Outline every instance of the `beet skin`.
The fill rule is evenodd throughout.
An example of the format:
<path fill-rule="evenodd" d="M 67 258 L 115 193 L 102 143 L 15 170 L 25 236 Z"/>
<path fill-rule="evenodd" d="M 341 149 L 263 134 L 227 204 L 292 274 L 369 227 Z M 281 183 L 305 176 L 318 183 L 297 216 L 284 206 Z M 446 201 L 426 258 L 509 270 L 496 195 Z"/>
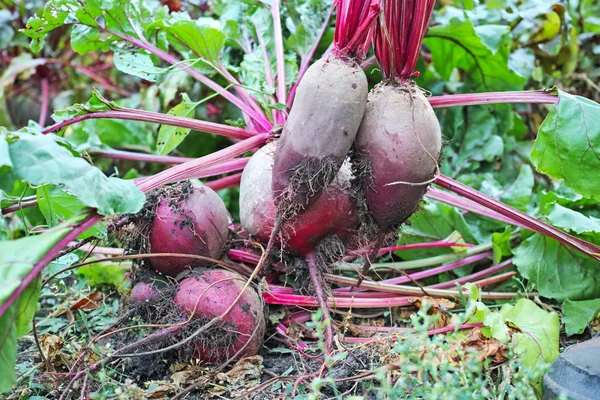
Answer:
<path fill-rule="evenodd" d="M 281 233 L 285 243 L 285 247 L 291 254 L 303 256 L 314 250 L 321 240 L 333 232 L 343 240 L 347 237 L 358 222 L 357 209 L 350 195 L 350 168 L 346 163 L 340 170 L 336 178 L 323 194 L 308 209 L 286 221 L 282 226 Z M 276 207 L 271 189 L 266 183 L 271 177 L 273 166 L 273 159 L 278 143 L 272 142 L 262 148 L 254 154 L 244 170 L 240 186 L 240 216 L 241 224 L 248 233 L 265 243 L 269 240 L 276 216 Z"/>
<path fill-rule="evenodd" d="M 257 354 L 261 348 L 264 339 L 265 325 L 262 302 L 253 287 L 248 287 L 229 313 L 224 316 L 221 324 L 193 342 L 194 350 L 194 356 L 207 363 L 222 363 L 228 360 L 239 352 L 236 359 Z M 174 300 L 184 315 L 188 316 L 194 311 L 194 317 L 207 321 L 219 316 L 227 310 L 243 289 L 246 279 L 240 275 L 226 270 L 197 270 L 195 277 L 187 278 L 181 281 Z"/>
<path fill-rule="evenodd" d="M 192 254 L 217 259 L 222 256 L 228 235 L 228 213 L 224 203 L 218 194 L 206 186 L 190 186 L 188 191 L 183 193 L 179 191 L 175 197 L 172 188 L 167 188 L 157 207 L 150 233 L 150 247 L 151 253 L 175 253 Z M 158 271 L 168 275 L 174 276 L 181 272 L 187 267 L 206 266 L 212 262 L 190 258 L 178 257 L 155 257 L 151 259 L 152 266 Z"/>

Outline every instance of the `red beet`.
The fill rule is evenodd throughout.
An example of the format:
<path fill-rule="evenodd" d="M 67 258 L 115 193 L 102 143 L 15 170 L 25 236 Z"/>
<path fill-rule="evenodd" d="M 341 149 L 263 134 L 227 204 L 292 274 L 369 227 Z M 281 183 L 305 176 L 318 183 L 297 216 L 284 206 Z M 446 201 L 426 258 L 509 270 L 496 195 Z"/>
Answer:
<path fill-rule="evenodd" d="M 442 136 L 438 120 L 428 101 L 418 88 L 408 83 L 399 83 L 395 85 L 382 85 L 375 88 L 370 93 L 363 120 L 356 139 L 356 147 L 359 160 L 356 164 L 369 166 L 368 172 L 359 172 L 367 182 L 363 185 L 366 189 L 364 193 L 369 211 L 381 230 L 386 232 L 397 227 L 413 214 L 428 187 L 427 183 L 434 175 L 442 144 Z M 407 182 L 413 184 L 401 183 L 390 185 L 395 182 Z"/>
<path fill-rule="evenodd" d="M 294 255 L 305 255 L 312 251 L 324 237 L 332 233 L 336 234 L 342 239 L 346 238 L 358 222 L 356 208 L 349 194 L 350 184 L 350 170 L 347 164 L 339 171 L 336 179 L 320 197 L 304 212 L 291 218 L 281 227 L 281 234 L 284 239 L 287 250 Z M 272 173 L 274 153 L 278 144 L 275 141 L 262 148 L 253 155 L 243 172 L 240 188 L 240 214 L 241 224 L 247 232 L 265 243 L 269 240 L 276 216 L 276 209 L 271 188 L 264 184 L 269 180 Z"/>
<path fill-rule="evenodd" d="M 278 217 L 285 219 L 303 211 L 315 202 L 333 180 L 347 157 L 359 127 L 367 99 L 368 87 L 367 78 L 358 61 L 365 56 L 374 23 L 379 13 L 379 0 L 341 0 L 336 2 L 337 10 L 335 31 L 332 51 L 310 66 L 302 77 L 288 118 L 283 128 L 273 167 L 272 182 L 275 203 L 278 207 Z"/>
<path fill-rule="evenodd" d="M 335 177 L 351 147 L 360 124 L 367 98 L 368 86 L 366 77 L 359 65 L 334 58 L 319 60 L 308 69 L 298 88 L 296 97 L 288 119 L 284 127 L 274 161 L 272 180 L 272 186 L 276 204 L 282 203 L 284 208 L 304 209 L 312 204 Z"/>
<path fill-rule="evenodd" d="M 153 284 L 144 282 L 138 282 L 132 289 L 130 294 L 130 298 L 134 303 L 138 304 L 146 302 L 160 297 L 160 292 Z"/>
<path fill-rule="evenodd" d="M 144 302 L 159 300 L 161 297 L 161 292 L 164 292 L 169 286 L 169 284 L 164 277 L 153 273 L 153 276 L 143 278 L 144 280 L 137 282 L 130 292 L 130 299 L 133 303 L 137 304 L 146 303 Z"/>
<path fill-rule="evenodd" d="M 162 191 L 150 232 L 150 252 L 155 253 L 173 253 L 192 254 L 217 259 L 222 256 L 228 235 L 228 212 L 220 196 L 211 189 L 205 186 L 194 186 L 188 183 L 170 186 Z M 152 266 L 159 272 L 169 275 L 174 276 L 183 271 L 187 267 L 204 266 L 211 265 L 210 261 L 181 257 L 156 257 L 151 259 Z"/>
<path fill-rule="evenodd" d="M 248 287 L 234 306 L 223 318 L 219 327 L 210 331 L 193 342 L 194 350 L 194 356 L 208 363 L 223 363 L 235 355 L 237 359 L 257 354 L 262 346 L 265 329 L 265 323 L 261 300 L 254 289 Z M 182 280 L 175 296 L 174 301 L 183 313 L 188 316 L 195 310 L 194 317 L 200 319 L 208 321 L 224 313 L 231 305 L 241 292 L 245 284 L 246 279 L 240 275 L 226 270 L 214 269 L 216 270 L 197 270 L 199 276 Z"/>

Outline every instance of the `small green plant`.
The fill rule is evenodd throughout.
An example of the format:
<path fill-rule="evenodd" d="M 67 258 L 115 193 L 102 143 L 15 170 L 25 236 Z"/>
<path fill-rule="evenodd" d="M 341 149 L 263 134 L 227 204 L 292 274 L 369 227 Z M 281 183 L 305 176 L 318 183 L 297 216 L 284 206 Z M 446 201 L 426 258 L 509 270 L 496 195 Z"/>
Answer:
<path fill-rule="evenodd" d="M 454 348 L 450 339 L 454 336 L 435 335 L 430 336 L 427 329 L 437 320 L 438 315 L 428 315 L 427 311 L 430 307 L 426 306 L 411 316 L 415 334 L 398 341 L 392 351 L 396 357 L 394 364 L 398 369 L 391 371 L 384 369 L 375 375 L 379 384 L 373 384 L 371 389 L 376 393 L 379 399 L 535 399 L 536 393 L 531 382 L 545 370 L 545 366 L 537 366 L 533 369 L 522 366 L 521 360 L 509 351 L 507 355 L 510 361 L 498 366 L 490 368 L 489 362 L 478 360 L 478 351 L 460 346 Z"/>

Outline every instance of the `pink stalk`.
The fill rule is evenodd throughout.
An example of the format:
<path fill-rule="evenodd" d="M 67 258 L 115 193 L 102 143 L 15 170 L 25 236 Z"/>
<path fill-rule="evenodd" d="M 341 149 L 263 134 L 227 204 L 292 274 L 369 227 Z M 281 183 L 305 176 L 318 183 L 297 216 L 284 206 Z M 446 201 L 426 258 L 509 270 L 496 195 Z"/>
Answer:
<path fill-rule="evenodd" d="M 481 260 L 491 256 L 493 253 L 490 251 L 479 254 L 451 263 L 423 271 L 410 274 L 410 277 L 406 276 L 401 276 L 380 281 L 382 283 L 395 285 L 409 283 L 413 280 L 417 280 L 441 274 Z M 350 292 L 351 288 L 349 286 L 344 288 L 334 289 L 332 293 L 345 292 Z M 453 284 L 446 287 L 453 287 L 456 285 Z M 433 288 L 438 287 L 434 284 Z"/>
<path fill-rule="evenodd" d="M 433 108 L 442 108 L 447 107 L 462 106 L 505 103 L 521 103 L 544 104 L 555 104 L 558 100 L 558 96 L 552 94 L 544 91 L 514 91 L 512 92 L 494 92 L 484 93 L 462 94 L 435 96 L 429 97 L 428 100 Z"/>
<path fill-rule="evenodd" d="M 251 264 L 257 265 L 260 260 L 260 256 L 258 255 L 241 250 L 235 249 L 229 249 L 228 254 L 229 258 L 235 261 L 243 262 Z"/>
<path fill-rule="evenodd" d="M 271 13 L 272 13 L 274 33 L 277 73 L 277 99 L 279 103 L 286 103 L 286 77 L 284 53 L 283 38 L 281 25 L 280 4 L 280 0 L 272 0 Z"/>
<path fill-rule="evenodd" d="M 526 214 L 495 199 L 465 185 L 441 174 L 436 177 L 436 184 L 456 193 L 507 217 L 523 225 L 529 229 L 552 238 L 567 246 L 574 248 L 591 257 L 600 261 L 600 247 L 593 244 L 577 238 Z"/>
<path fill-rule="evenodd" d="M 303 56 L 296 81 L 292 85 L 288 96 L 287 103 L 288 107 L 291 107 L 294 99 L 297 88 L 304 74 L 310 65 L 313 57 L 324 33 L 328 26 L 333 10 L 335 1 L 328 13 L 313 45 L 310 50 L 307 54 Z"/>
<path fill-rule="evenodd" d="M 239 185 L 241 180 L 241 173 L 231 175 L 223 178 L 212 181 L 206 182 L 205 185 L 209 187 L 215 191 L 217 191 L 233 187 Z"/>
<path fill-rule="evenodd" d="M 84 120 L 105 118 L 116 119 L 131 120 L 156 123 L 187 128 L 203 132 L 215 134 L 235 139 L 245 139 L 257 135 L 257 133 L 241 128 L 183 117 L 170 115 L 147 111 L 130 109 L 121 109 L 117 110 L 91 112 L 73 117 L 51 126 L 43 130 L 42 133 L 46 134 L 60 129 L 66 126 L 80 122 Z"/>
<path fill-rule="evenodd" d="M 414 298 L 401 296 L 403 297 L 384 298 L 378 299 L 367 299 L 328 297 L 327 302 L 328 306 L 334 308 L 380 308 L 397 307 L 409 305 L 414 302 Z M 267 292 L 263 292 L 263 298 L 267 304 L 282 305 L 290 305 L 304 307 L 320 307 L 316 298 L 307 296 L 287 294 L 275 294 Z"/>
<path fill-rule="evenodd" d="M 473 282 L 473 284 L 479 287 L 482 287 L 494 284 L 505 281 L 517 275 L 517 271 L 511 271 L 505 273 L 490 277 L 477 281 Z"/>
<path fill-rule="evenodd" d="M 0 307 L 0 316 L 2 316 L 6 311 L 19 297 L 26 288 L 42 271 L 45 266 L 50 263 L 59 252 L 63 248 L 97 222 L 101 220 L 102 216 L 95 214 L 88 216 L 80 223 L 72 227 L 70 231 L 51 248 L 33 267 L 22 279 L 17 289 L 13 291 L 9 297 Z"/>
<path fill-rule="evenodd" d="M 425 294 L 421 288 L 412 286 L 398 285 L 394 285 L 378 282 L 374 282 L 365 280 L 362 283 L 361 287 L 372 290 L 411 296 L 421 296 Z M 325 280 L 332 283 L 349 286 L 355 286 L 359 279 L 349 277 L 331 274 L 324 274 Z M 454 298 L 458 296 L 458 291 L 454 290 L 429 288 L 425 288 L 427 294 L 434 297 L 449 298 Z M 514 298 L 517 293 L 493 292 L 481 292 L 481 299 L 497 300 L 504 299 L 509 300 Z"/>
<path fill-rule="evenodd" d="M 501 263 L 476 273 L 472 274 L 459 278 L 449 281 L 429 286 L 429 287 L 434 288 L 438 288 L 442 289 L 447 288 L 451 288 L 456 286 L 456 284 L 463 284 L 469 282 L 473 282 L 478 279 L 492 275 L 509 267 L 512 265 L 512 259 L 508 259 Z"/>
<path fill-rule="evenodd" d="M 259 113 L 230 92 L 226 90 L 221 86 L 204 75 L 187 63 L 182 62 L 170 54 L 160 49 L 144 39 L 140 40 L 134 38 L 117 32 L 114 32 L 98 26 L 91 26 L 94 28 L 117 37 L 149 52 L 169 63 L 174 65 L 178 65 L 181 69 L 186 71 L 191 76 L 225 98 L 245 113 L 257 123 L 265 132 L 270 130 L 271 126 L 266 116 Z"/>
<path fill-rule="evenodd" d="M 473 244 L 462 243 L 448 242 L 445 240 L 440 240 L 440 241 L 417 243 L 403 245 L 399 245 L 381 248 L 378 253 L 378 256 L 382 256 L 389 252 L 401 251 L 406 250 L 426 248 L 453 247 L 473 247 Z M 368 250 L 363 249 L 363 250 L 352 251 L 352 253 L 357 254 L 367 254 Z"/>
<path fill-rule="evenodd" d="M 230 160 L 224 161 L 213 166 L 201 169 L 183 177 L 185 179 L 195 179 L 204 178 L 221 175 L 232 172 L 240 171 L 244 169 L 250 158 L 235 158 Z"/>
<path fill-rule="evenodd" d="M 267 132 L 250 138 L 208 155 L 189 162 L 172 167 L 153 176 L 144 179 L 138 186 L 142 191 L 147 192 L 168 183 L 175 182 L 184 179 L 188 179 L 191 175 L 225 160 L 241 155 L 248 151 L 261 146 L 267 141 L 270 136 Z"/>
<path fill-rule="evenodd" d="M 92 150 L 87 153 L 93 156 L 97 156 L 105 158 L 127 160 L 145 162 L 167 164 L 181 164 L 193 160 L 193 158 L 184 157 L 168 156 L 140 153 L 116 150 Z"/>
<path fill-rule="evenodd" d="M 262 36 L 260 32 L 256 27 L 255 31 L 257 36 L 259 46 L 262 52 L 265 65 L 266 74 L 265 78 L 267 83 L 268 88 L 272 90 L 275 88 L 275 84 L 272 70 L 270 60 L 267 49 L 266 45 Z M 271 113 L 274 123 L 277 123 L 277 117 L 278 115 L 277 110 L 273 109 Z M 270 94 L 269 98 L 269 102 L 274 105 L 275 99 Z"/>
<path fill-rule="evenodd" d="M 197 179 L 211 177 L 225 174 L 242 170 L 248 162 L 249 158 L 235 158 L 233 159 L 224 161 L 212 166 L 204 168 L 196 169 L 188 174 L 180 177 L 180 180 L 189 179 Z M 138 186 L 153 176 L 149 177 L 144 177 L 133 179 L 134 183 Z"/>
<path fill-rule="evenodd" d="M 37 199 L 33 198 L 33 199 L 25 201 L 8 206 L 4 208 L 2 208 L 1 214 L 4 215 L 17 211 L 21 209 L 24 209 L 36 206 L 37 204 Z"/>
<path fill-rule="evenodd" d="M 360 65 L 364 69 L 362 70 L 366 70 L 372 66 L 376 65 L 377 64 L 377 60 L 375 56 L 372 56 L 362 61 Z"/>
<path fill-rule="evenodd" d="M 39 126 L 44 127 L 47 116 L 49 105 L 49 86 L 48 79 L 45 78 L 41 80 L 41 98 L 42 100 L 41 105 L 41 109 L 39 119 Z"/>
<path fill-rule="evenodd" d="M 426 194 L 427 197 L 444 203 L 450 205 L 493 219 L 517 226 L 524 229 L 528 229 L 526 226 L 512 219 L 468 199 L 459 197 L 451 193 L 430 187 Z"/>

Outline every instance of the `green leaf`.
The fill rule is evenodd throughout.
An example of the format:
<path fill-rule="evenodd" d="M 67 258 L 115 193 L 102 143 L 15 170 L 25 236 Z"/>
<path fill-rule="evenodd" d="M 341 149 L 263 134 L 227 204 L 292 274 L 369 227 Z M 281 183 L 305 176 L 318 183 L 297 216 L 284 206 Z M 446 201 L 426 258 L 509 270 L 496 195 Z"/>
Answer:
<path fill-rule="evenodd" d="M 168 39 L 174 47 L 180 50 L 185 54 L 190 52 L 196 56 L 212 64 L 218 63 L 220 55 L 226 40 L 226 35 L 219 30 L 213 27 L 205 26 L 200 25 L 197 21 L 187 20 L 181 20 L 166 28 L 168 35 Z"/>
<path fill-rule="evenodd" d="M 49 184 L 60 185 L 68 192 L 79 199 L 86 206 L 96 208 L 101 215 L 109 215 L 119 213 L 134 213 L 140 210 L 145 200 L 145 196 L 132 182 L 114 178 L 108 178 L 98 169 L 94 167 L 81 158 L 75 157 L 70 151 L 56 143 L 53 135 L 35 135 L 27 133 L 21 133 L 19 139 L 9 146 L 10 156 L 13 161 L 15 174 L 33 185 L 40 185 Z"/>
<path fill-rule="evenodd" d="M 562 310 L 563 312 L 563 321 L 565 325 L 565 329 L 567 336 L 583 333 L 587 327 L 600 313 L 600 299 L 595 299 L 591 300 L 576 301 L 566 300 L 563 304 Z"/>
<path fill-rule="evenodd" d="M 481 42 L 495 55 L 500 48 L 504 41 L 505 37 L 510 31 L 510 27 L 503 25 L 478 25 L 474 27 L 474 28 L 477 35 L 481 38 Z"/>
<path fill-rule="evenodd" d="M 562 301 L 567 299 L 580 300 L 600 297 L 600 269 L 597 261 L 561 244 L 554 240 L 536 233 L 524 241 L 514 251 L 514 263 L 523 276 L 533 283 L 542 296 Z"/>
<path fill-rule="evenodd" d="M 27 26 L 23 33 L 33 39 L 31 45 L 32 52 L 39 52 L 43 47 L 45 39 L 49 32 L 63 25 L 70 13 L 66 7 L 63 7 L 57 2 L 50 1 L 45 5 L 43 10 L 40 14 L 29 19 L 27 23 Z"/>
<path fill-rule="evenodd" d="M 3 304 L 8 298 L 19 286 L 22 278 L 30 271 L 34 264 L 38 261 L 64 236 L 72 229 L 63 225 L 36 236 L 29 236 L 18 240 L 4 241 L 0 242 L 0 304 Z"/>
<path fill-rule="evenodd" d="M 508 320 L 523 332 L 513 334 L 513 339 L 516 343 L 516 351 L 522 354 L 522 365 L 526 367 L 536 367 L 540 362 L 551 363 L 559 356 L 559 344 L 560 324 L 558 314 L 553 312 L 547 312 L 536 305 L 533 301 L 526 299 L 520 299 L 514 306 L 510 304 L 505 304 L 500 311 Z"/>
<path fill-rule="evenodd" d="M 579 212 L 567 208 L 556 203 L 551 203 L 546 208 L 546 213 L 549 220 L 553 225 L 566 231 L 575 233 L 576 234 L 600 234 L 600 220 L 588 217 Z"/>
<path fill-rule="evenodd" d="M 46 219 L 49 227 L 54 227 L 75 215 L 80 213 L 84 210 L 85 206 L 82 202 L 75 197 L 68 194 L 52 185 L 45 185 L 37 189 L 36 194 L 40 210 Z M 84 239 L 92 236 L 102 238 L 106 236 L 106 227 L 100 222 L 90 228 L 78 238 Z"/>
<path fill-rule="evenodd" d="M 1 173 L 8 169 L 12 169 L 13 165 L 10 156 L 9 151 L 9 147 L 8 143 L 6 139 L 6 134 L 0 132 L 0 173 Z"/>
<path fill-rule="evenodd" d="M 526 80 L 508 68 L 508 59 L 511 42 L 507 34 L 492 38 L 492 33 L 506 32 L 505 28 L 493 28 L 489 26 L 479 30 L 483 38 L 478 35 L 471 21 L 467 20 L 462 21 L 456 18 L 451 20 L 449 24 L 442 24 L 429 28 L 424 42 L 431 51 L 434 62 L 434 67 L 443 80 L 449 81 L 453 70 L 457 68 L 465 71 L 465 80 L 470 81 L 489 90 L 522 90 Z"/>
<path fill-rule="evenodd" d="M 41 277 L 38 276 L 35 280 L 31 282 L 19 297 L 17 308 L 18 309 L 15 322 L 18 337 L 22 337 L 31 331 L 32 327 L 32 320 L 39 307 L 38 301 L 41 289 Z"/>
<path fill-rule="evenodd" d="M 527 205 L 530 203 L 532 196 L 534 184 L 534 177 L 532 169 L 529 165 L 523 164 L 519 170 L 519 174 L 513 184 L 508 187 L 506 192 L 501 196 L 500 200 L 501 200 L 509 205 L 526 212 Z"/>
<path fill-rule="evenodd" d="M 157 147 L 157 153 L 163 155 L 169 154 L 173 150 L 184 140 L 191 130 L 190 128 L 185 128 L 166 125 L 162 125 L 159 130 L 156 147 Z M 183 93 L 182 96 L 182 101 L 168 112 L 169 115 L 179 116 L 193 118 L 196 107 L 202 102 L 192 102 L 187 94 Z"/>
<path fill-rule="evenodd" d="M 115 67 L 124 73 L 139 77 L 150 82 L 157 82 L 169 71 L 163 68 L 155 67 L 151 57 L 147 54 L 139 51 L 136 52 L 114 51 L 114 59 Z"/>
<path fill-rule="evenodd" d="M 55 110 L 51 117 L 57 122 L 61 122 L 74 117 L 96 111 L 113 110 L 119 110 L 121 107 L 117 104 L 106 99 L 96 90 L 92 90 L 92 97 L 85 103 L 80 104 L 78 103 L 63 109 Z"/>
<path fill-rule="evenodd" d="M 96 264 L 83 266 L 78 269 L 78 275 L 88 279 L 88 284 L 93 287 L 100 287 L 104 285 L 108 285 L 116 287 L 122 286 L 125 281 L 125 276 L 126 270 L 118 264 L 108 263 L 110 264 Z"/>
<path fill-rule="evenodd" d="M 498 264 L 503 257 L 512 255 L 510 241 L 512 233 L 512 229 L 510 225 L 507 225 L 503 233 L 493 233 L 492 236 L 493 254 L 494 264 Z"/>
<path fill-rule="evenodd" d="M 99 30 L 93 27 L 81 25 L 75 25 L 71 31 L 71 48 L 79 54 L 85 54 L 89 52 L 98 51 L 104 52 L 109 50 L 111 42 L 114 41 L 115 37 L 107 38 L 106 35 L 101 36 Z"/>
<path fill-rule="evenodd" d="M 37 236 L 29 236 L 16 240 L 0 241 L 0 304 L 4 304 L 21 283 L 22 279 L 30 272 L 34 265 L 72 229 L 70 224 L 80 222 L 81 216 L 59 227 L 47 231 Z M 38 278 L 26 288 L 16 301 L 0 318 L 0 377 L 0 392 L 10 391 L 12 386 L 16 379 L 15 374 L 16 348 L 18 334 L 24 334 L 30 329 L 28 324 L 32 319 L 33 314 L 37 309 L 37 299 L 39 295 L 40 282 Z"/>
<path fill-rule="evenodd" d="M 16 317 L 17 309 L 17 305 L 13 304 L 0 318 L 0 338 L 2 341 L 2 346 L 0 346 L 0 393 L 6 393 L 12 391 L 12 387 L 16 380 L 16 373 L 17 343 L 17 329 L 14 321 Z"/>
<path fill-rule="evenodd" d="M 424 202 L 416 214 L 409 219 L 410 223 L 402 227 L 402 234 L 398 242 L 399 245 L 405 244 L 418 243 L 425 241 L 432 241 L 443 240 L 458 232 L 464 242 L 469 243 L 476 244 L 477 242 L 465 220 L 458 210 L 453 207 L 440 203 L 436 203 Z M 427 249 L 422 249 L 408 250 L 396 253 L 404 259 L 410 260 L 444 254 L 454 251 L 449 248 L 431 248 Z"/>
<path fill-rule="evenodd" d="M 559 100 L 549 113 L 540 127 L 531 155 L 532 162 L 538 171 L 557 179 L 564 179 L 565 184 L 584 196 L 600 200 L 600 181 L 597 174 L 600 169 L 600 105 L 586 98 L 569 94 L 559 90 Z"/>

